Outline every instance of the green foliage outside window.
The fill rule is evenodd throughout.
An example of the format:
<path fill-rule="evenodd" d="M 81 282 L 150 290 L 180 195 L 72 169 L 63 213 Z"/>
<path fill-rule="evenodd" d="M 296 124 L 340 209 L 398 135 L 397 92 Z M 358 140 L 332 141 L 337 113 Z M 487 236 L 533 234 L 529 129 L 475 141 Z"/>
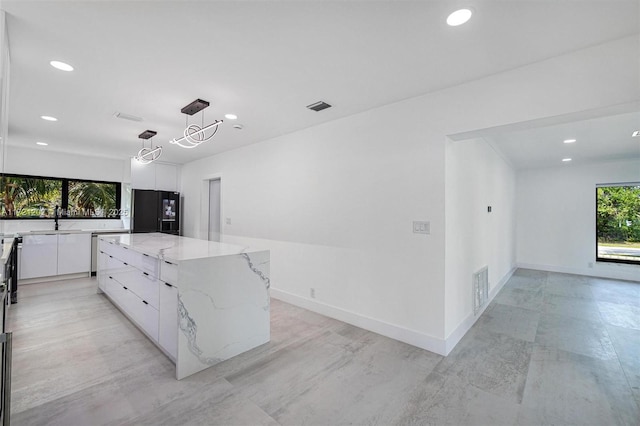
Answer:
<path fill-rule="evenodd" d="M 605 187 L 597 188 L 597 219 L 598 239 L 602 242 L 640 242 L 640 186 L 617 186 L 613 187 Z"/>
<path fill-rule="evenodd" d="M 596 222 L 597 244 L 597 259 L 606 261 L 630 263 L 640 263 L 640 184 L 633 185 L 601 187 L 596 189 L 597 201 Z"/>
<path fill-rule="evenodd" d="M 2 192 L 2 217 L 16 217 L 20 218 L 37 217 L 53 217 L 55 205 L 61 205 L 62 185 L 62 181 L 48 179 L 4 176 L 0 184 L 0 189 Z"/>
<path fill-rule="evenodd" d="M 19 218 L 53 218 L 55 213 L 55 205 L 59 206 L 58 215 L 63 218 L 119 218 L 120 184 L 112 182 L 100 182 L 26 176 L 5 175 L 0 178 L 0 213 L 2 219 Z"/>

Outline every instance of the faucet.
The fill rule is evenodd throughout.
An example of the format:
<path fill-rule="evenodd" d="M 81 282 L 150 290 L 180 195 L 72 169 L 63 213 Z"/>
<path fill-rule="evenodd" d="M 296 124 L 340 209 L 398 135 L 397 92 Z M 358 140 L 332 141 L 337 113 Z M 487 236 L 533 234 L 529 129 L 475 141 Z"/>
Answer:
<path fill-rule="evenodd" d="M 56 232 L 59 228 L 58 220 L 59 218 L 58 212 L 59 206 L 57 205 L 55 205 L 54 214 L 55 228 Z"/>

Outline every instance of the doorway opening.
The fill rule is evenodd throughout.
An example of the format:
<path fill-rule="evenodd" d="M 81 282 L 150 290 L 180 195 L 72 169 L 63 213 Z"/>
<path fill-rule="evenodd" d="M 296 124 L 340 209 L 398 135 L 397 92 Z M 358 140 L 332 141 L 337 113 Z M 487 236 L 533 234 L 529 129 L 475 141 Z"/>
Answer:
<path fill-rule="evenodd" d="M 208 240 L 213 241 L 220 242 L 221 236 L 221 179 L 219 178 L 209 180 L 209 207 Z"/>

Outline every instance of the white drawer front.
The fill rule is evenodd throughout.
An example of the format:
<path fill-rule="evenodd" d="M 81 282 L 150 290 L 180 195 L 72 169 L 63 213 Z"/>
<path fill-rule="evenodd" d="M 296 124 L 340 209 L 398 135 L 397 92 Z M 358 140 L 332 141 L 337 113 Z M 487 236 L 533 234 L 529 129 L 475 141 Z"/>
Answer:
<path fill-rule="evenodd" d="M 122 285 L 113 279 L 109 279 L 107 286 L 107 293 L 112 299 L 117 306 L 121 309 L 141 328 L 155 341 L 158 342 L 158 332 L 159 322 L 158 310 L 145 301 L 141 299 L 126 286 Z"/>
<path fill-rule="evenodd" d="M 160 265 L 160 279 L 165 282 L 166 282 L 175 286 L 178 284 L 178 265 L 166 261 L 162 261 Z"/>
<path fill-rule="evenodd" d="M 121 284 L 114 280 L 112 277 L 108 276 L 105 281 L 106 281 L 106 285 L 104 291 L 109 295 L 113 302 L 124 310 L 124 303 L 123 301 L 126 295 L 126 291 Z"/>
<path fill-rule="evenodd" d="M 136 320 L 141 327 L 154 341 L 158 342 L 159 318 L 159 314 L 158 310 L 150 305 L 140 301 L 139 303 L 139 307 L 137 310 L 138 314 L 138 318 Z"/>
<path fill-rule="evenodd" d="M 160 282 L 159 285 L 160 295 L 159 318 L 159 328 L 158 341 L 161 347 L 175 360 L 177 356 L 178 332 L 178 292 L 176 287 Z"/>
<path fill-rule="evenodd" d="M 124 262 L 130 263 L 131 258 L 130 254 L 130 250 L 124 247 L 108 242 L 100 240 L 99 243 L 99 250 L 120 260 Z"/>
<path fill-rule="evenodd" d="M 135 268 L 131 268 L 114 274 L 113 273 L 113 278 L 136 294 L 140 299 L 145 301 L 157 309 L 159 301 L 159 296 L 158 281 L 153 277 L 142 272 Z"/>
<path fill-rule="evenodd" d="M 131 251 L 130 263 L 142 271 L 147 273 L 155 278 L 157 278 L 159 274 L 158 266 L 159 260 L 155 257 L 147 255 L 137 252 Z"/>

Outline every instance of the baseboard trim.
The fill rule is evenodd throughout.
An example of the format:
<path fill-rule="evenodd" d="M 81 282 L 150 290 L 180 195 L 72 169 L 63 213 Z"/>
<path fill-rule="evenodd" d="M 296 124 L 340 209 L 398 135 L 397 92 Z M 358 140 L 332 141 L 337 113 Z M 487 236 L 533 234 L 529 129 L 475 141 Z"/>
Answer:
<path fill-rule="evenodd" d="M 24 279 L 18 278 L 18 285 L 24 285 L 40 283 L 45 282 L 57 281 L 61 281 L 79 278 L 85 278 L 91 276 L 89 272 L 84 273 L 76 273 L 61 275 L 41 277 Z"/>
<path fill-rule="evenodd" d="M 606 265 L 599 265 L 596 261 L 595 268 L 584 269 L 560 266 L 523 263 L 517 263 L 518 268 L 538 270 L 542 271 L 562 273 L 601 278 L 605 278 L 619 280 L 626 280 L 636 282 L 640 282 L 637 277 L 640 268 L 638 265 L 614 263 L 606 263 Z M 602 268 L 608 268 L 603 270 Z"/>
<path fill-rule="evenodd" d="M 463 320 L 445 340 L 445 351 L 444 355 L 448 355 L 470 329 L 482 314 L 489 304 L 503 287 L 517 269 L 514 267 L 506 274 L 501 278 L 497 285 L 490 290 L 488 300 L 480 312 L 475 315 L 471 313 Z"/>
<path fill-rule="evenodd" d="M 284 291 L 275 288 L 271 288 L 271 297 L 303 308 L 344 322 L 405 343 L 442 355 L 446 355 L 446 345 L 444 340 L 413 330 L 365 316 L 330 305 L 314 300 L 309 299 Z"/>

